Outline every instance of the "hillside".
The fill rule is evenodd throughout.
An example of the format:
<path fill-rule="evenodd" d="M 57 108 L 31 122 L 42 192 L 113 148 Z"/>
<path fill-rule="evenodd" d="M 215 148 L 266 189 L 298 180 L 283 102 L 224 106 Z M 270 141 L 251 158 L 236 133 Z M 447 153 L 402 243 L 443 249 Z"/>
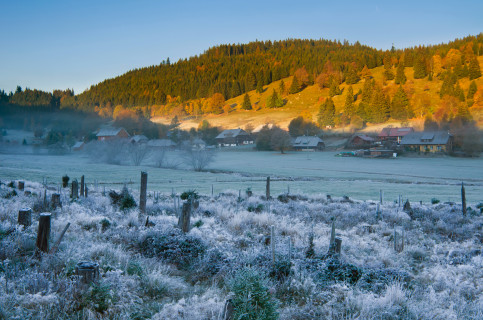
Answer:
<path fill-rule="evenodd" d="M 329 88 L 320 89 L 317 84 L 310 85 L 297 94 L 284 94 L 283 99 L 287 101 L 283 107 L 274 109 L 265 107 L 266 101 L 274 90 L 279 90 L 280 82 L 284 81 L 287 87 L 292 81 L 293 77 L 288 77 L 265 86 L 263 93 L 258 93 L 254 90 L 247 92 L 254 107 L 254 110 L 242 110 L 244 94 L 227 100 L 225 104 L 231 107 L 229 112 L 225 112 L 219 115 L 209 114 L 198 117 L 180 117 L 181 128 L 186 129 L 198 126 L 199 122 L 206 119 L 213 125 L 228 128 L 245 127 L 249 125 L 253 127 L 268 123 L 274 123 L 285 129 L 292 119 L 304 113 L 310 113 L 312 120 L 316 122 L 321 101 L 329 97 Z M 430 105 L 434 112 L 441 104 L 443 99 L 439 95 L 443 80 L 435 78 L 431 81 L 424 79 L 414 79 L 414 68 L 406 67 L 404 71 L 408 81 L 404 86 L 406 92 L 410 93 L 410 101 L 413 108 L 421 97 L 429 97 Z M 340 86 L 342 94 L 333 97 L 336 113 L 343 113 L 346 92 L 349 85 L 343 82 Z M 483 105 L 479 104 L 470 108 L 470 112 L 479 127 L 483 127 Z M 384 83 L 384 66 L 372 68 L 371 72 L 374 80 L 380 83 Z M 384 90 L 393 96 L 398 87 L 394 80 L 387 81 Z M 169 124 L 173 115 L 153 117 L 152 121 Z M 467 77 L 459 80 L 460 85 L 464 92 L 467 92 L 471 82 Z M 422 127 L 422 117 L 416 117 L 408 121 L 416 127 Z M 355 93 L 363 89 L 364 81 L 360 81 L 352 86 Z M 479 91 L 483 89 L 483 76 L 475 80 Z M 401 121 L 391 119 L 381 125 L 384 126 L 388 124 L 401 125 Z M 369 123 L 367 130 L 379 130 L 380 125 Z M 478 62 L 483 71 L 483 56 L 479 56 Z M 360 99 L 356 99 L 355 105 L 360 104 Z"/>

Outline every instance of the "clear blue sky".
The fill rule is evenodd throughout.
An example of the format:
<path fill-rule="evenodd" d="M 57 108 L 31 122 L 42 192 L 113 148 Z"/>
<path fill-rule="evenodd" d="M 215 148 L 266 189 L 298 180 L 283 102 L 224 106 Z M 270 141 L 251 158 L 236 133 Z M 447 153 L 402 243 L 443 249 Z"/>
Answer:
<path fill-rule="evenodd" d="M 8 1 L 0 0 L 0 30 L 2 39 L 0 43 L 0 90 L 13 91 L 17 85 L 49 91 L 56 89 L 74 88 L 76 94 L 105 79 L 117 76 L 131 69 L 157 64 L 168 57 L 172 62 L 201 53 L 211 46 L 227 43 L 244 43 L 255 40 L 278 40 L 290 38 L 334 39 L 356 41 L 381 49 L 389 49 L 393 43 L 398 48 L 424 44 L 435 44 L 483 32 L 483 1 L 474 0 L 446 1 L 405 0 L 396 2 L 368 0 L 362 1 L 309 1 L 301 0 L 255 1 L 251 0 L 237 1 L 186 0 L 170 1 L 139 0 L 135 1 L 111 0 L 62 1 L 14 0 Z"/>

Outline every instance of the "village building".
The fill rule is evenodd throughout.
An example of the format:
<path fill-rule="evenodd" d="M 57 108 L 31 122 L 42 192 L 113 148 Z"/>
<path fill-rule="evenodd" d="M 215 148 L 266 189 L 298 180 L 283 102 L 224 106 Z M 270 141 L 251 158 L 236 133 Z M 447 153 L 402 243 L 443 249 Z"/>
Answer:
<path fill-rule="evenodd" d="M 402 139 L 401 144 L 406 151 L 410 151 L 430 153 L 447 153 L 452 152 L 453 148 L 453 136 L 449 132 L 445 131 L 436 131 L 432 132 L 414 132 L 407 135 Z"/>
<path fill-rule="evenodd" d="M 360 134 L 352 137 L 351 138 L 348 143 L 348 147 L 351 148 L 366 148 L 370 147 L 374 144 L 375 140 L 375 139 L 364 134 Z"/>
<path fill-rule="evenodd" d="M 378 137 L 379 141 L 384 142 L 394 142 L 398 144 L 400 144 L 400 143 L 404 136 L 415 131 L 412 127 L 393 128 L 387 127 L 386 127 L 379 133 Z"/>
<path fill-rule="evenodd" d="M 79 151 L 83 150 L 83 149 L 85 145 L 86 144 L 82 141 L 80 141 L 76 142 L 72 147 L 72 150 L 75 151 Z"/>
<path fill-rule="evenodd" d="M 300 136 L 296 138 L 295 139 L 292 144 L 293 149 L 299 151 L 321 151 L 325 149 L 325 144 L 322 139 L 316 136 Z"/>
<path fill-rule="evenodd" d="M 130 136 L 127 131 L 123 128 L 102 128 L 104 129 L 100 129 L 96 136 L 98 140 L 99 141 L 103 141 L 115 139 L 129 138 Z"/>
<path fill-rule="evenodd" d="M 254 140 L 252 136 L 244 130 L 239 128 L 240 129 L 233 129 L 225 130 L 218 135 L 215 139 L 219 146 L 231 146 L 246 145 L 253 144 Z"/>
<path fill-rule="evenodd" d="M 165 149 L 174 150 L 176 147 L 176 143 L 169 139 L 152 139 L 154 140 L 150 140 L 147 142 L 147 146 L 153 148 Z"/>
<path fill-rule="evenodd" d="M 142 135 L 135 135 L 130 138 L 130 142 L 134 144 L 147 143 L 149 139 L 146 136 Z"/>

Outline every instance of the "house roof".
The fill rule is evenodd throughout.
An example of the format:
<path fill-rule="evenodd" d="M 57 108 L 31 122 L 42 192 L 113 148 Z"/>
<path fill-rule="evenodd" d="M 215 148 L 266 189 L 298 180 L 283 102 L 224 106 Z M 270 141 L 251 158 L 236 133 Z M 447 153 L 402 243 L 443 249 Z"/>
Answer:
<path fill-rule="evenodd" d="M 238 128 L 239 129 L 233 129 L 225 130 L 219 134 L 216 138 L 217 139 L 222 139 L 240 136 L 248 136 L 249 134 L 242 129 Z"/>
<path fill-rule="evenodd" d="M 120 132 L 124 130 L 127 134 L 127 131 L 123 128 L 102 128 L 104 129 L 100 129 L 96 136 L 99 137 L 113 136 L 117 136 L 119 133 Z"/>
<path fill-rule="evenodd" d="M 386 127 L 379 133 L 378 137 L 395 137 L 404 136 L 412 132 L 414 132 L 414 130 L 412 127 L 392 128 Z"/>
<path fill-rule="evenodd" d="M 76 149 L 74 148 L 79 148 L 83 146 L 84 144 L 84 142 L 83 141 L 79 141 L 75 143 L 72 147 L 72 148 Z"/>
<path fill-rule="evenodd" d="M 146 136 L 142 135 L 134 135 L 133 137 L 132 135 L 131 141 L 138 142 L 142 141 L 146 141 L 149 139 Z"/>
<path fill-rule="evenodd" d="M 152 139 L 154 140 L 149 140 L 147 143 L 148 146 L 153 147 L 169 147 L 176 146 L 176 145 L 172 140 L 168 139 Z"/>
<path fill-rule="evenodd" d="M 316 136 L 300 136 L 296 138 L 292 145 L 294 146 L 292 147 L 317 147 L 319 143 L 323 143 L 323 140 Z"/>
<path fill-rule="evenodd" d="M 364 134 L 358 134 L 360 135 L 356 135 L 350 140 L 354 140 L 354 138 L 358 137 L 363 140 L 369 142 L 373 142 L 374 140 L 375 139 Z"/>
<path fill-rule="evenodd" d="M 437 131 L 433 132 L 413 132 L 403 137 L 402 142 L 401 140 L 401 145 L 443 145 L 447 144 L 449 140 L 452 136 L 449 132 L 445 131 Z"/>

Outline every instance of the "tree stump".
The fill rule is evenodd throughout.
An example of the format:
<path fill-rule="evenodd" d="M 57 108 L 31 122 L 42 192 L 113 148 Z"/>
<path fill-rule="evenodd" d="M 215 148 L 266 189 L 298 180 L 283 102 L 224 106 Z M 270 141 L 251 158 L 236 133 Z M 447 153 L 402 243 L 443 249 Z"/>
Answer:
<path fill-rule="evenodd" d="M 51 197 L 51 207 L 52 209 L 56 209 L 58 207 L 62 207 L 62 206 L 60 198 L 60 194 L 58 193 L 53 193 Z"/>
<path fill-rule="evenodd" d="M 72 182 L 71 191 L 71 198 L 73 199 L 77 199 L 79 197 L 78 190 L 78 184 L 77 180 L 73 180 Z"/>
<path fill-rule="evenodd" d="M 24 229 L 31 225 L 32 221 L 31 216 L 31 209 L 29 208 L 23 208 L 19 210 L 18 217 L 18 224 L 24 226 Z"/>
<path fill-rule="evenodd" d="M 178 223 L 178 227 L 181 228 L 184 233 L 185 233 L 189 232 L 190 228 L 190 226 L 191 204 L 189 200 L 188 202 L 184 203 L 183 202 L 181 213 L 179 217 Z"/>
<path fill-rule="evenodd" d="M 84 196 L 84 189 L 85 191 L 84 187 L 85 187 L 84 175 L 81 176 L 80 192 L 80 196 Z"/>
<path fill-rule="evenodd" d="M 95 283 L 99 281 L 100 275 L 99 270 L 99 266 L 98 264 L 94 262 L 84 261 L 85 262 L 80 262 L 76 265 L 75 269 L 75 273 L 76 275 L 81 277 L 81 281 L 82 283 L 89 284 L 93 282 Z"/>
<path fill-rule="evenodd" d="M 25 184 L 24 181 L 19 181 L 18 184 L 18 189 L 21 191 L 25 190 L 24 189 Z"/>
<path fill-rule="evenodd" d="M 141 172 L 141 184 L 140 197 L 139 208 L 141 213 L 144 214 L 146 213 L 146 207 L 147 187 L 147 178 L 148 176 L 146 172 Z"/>
<path fill-rule="evenodd" d="M 267 177 L 266 182 L 266 199 L 269 200 L 270 198 L 270 177 Z"/>
<path fill-rule="evenodd" d="M 39 217 L 39 222 L 37 238 L 36 243 L 36 247 L 42 252 L 48 252 L 49 250 L 49 241 L 51 225 L 51 213 L 41 213 Z"/>

